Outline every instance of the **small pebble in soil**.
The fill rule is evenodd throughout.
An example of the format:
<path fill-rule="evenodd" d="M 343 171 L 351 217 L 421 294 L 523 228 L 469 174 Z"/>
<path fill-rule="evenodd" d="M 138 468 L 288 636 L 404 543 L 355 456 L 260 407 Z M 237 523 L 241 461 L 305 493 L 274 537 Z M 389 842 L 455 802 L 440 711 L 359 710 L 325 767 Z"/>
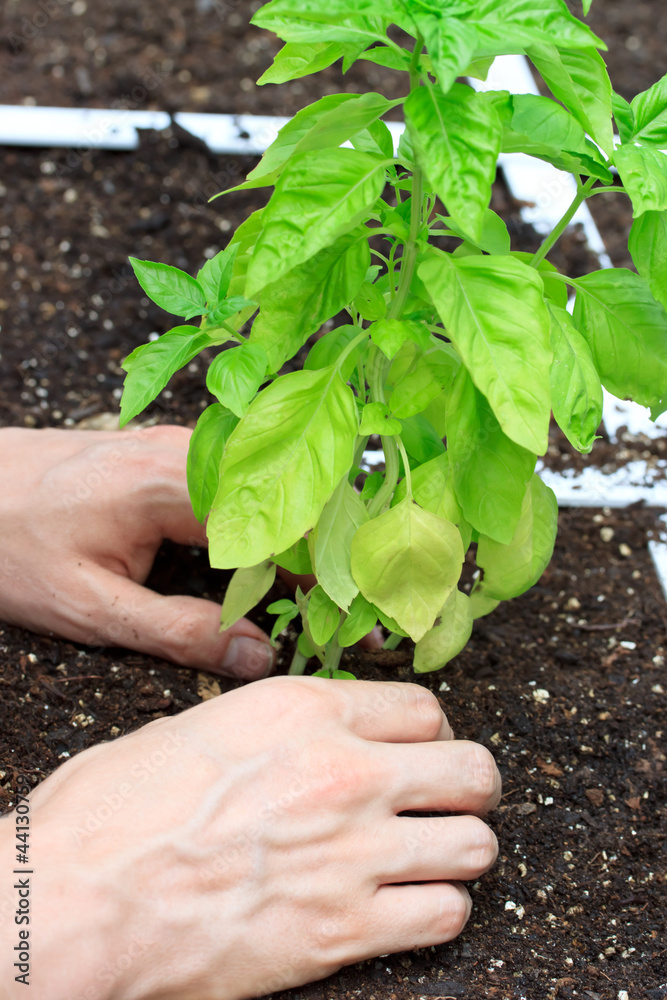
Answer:
<path fill-rule="evenodd" d="M 626 558 L 630 557 L 632 555 L 632 551 L 630 547 L 625 543 L 621 543 L 619 546 L 619 551 L 620 555 Z"/>
<path fill-rule="evenodd" d="M 600 536 L 603 542 L 609 542 L 613 539 L 614 535 L 614 529 L 610 527 L 606 526 L 600 529 Z"/>
<path fill-rule="evenodd" d="M 549 692 L 545 689 L 541 688 L 537 688 L 532 692 L 532 696 L 535 701 L 541 704 L 545 704 L 549 700 L 550 696 Z"/>

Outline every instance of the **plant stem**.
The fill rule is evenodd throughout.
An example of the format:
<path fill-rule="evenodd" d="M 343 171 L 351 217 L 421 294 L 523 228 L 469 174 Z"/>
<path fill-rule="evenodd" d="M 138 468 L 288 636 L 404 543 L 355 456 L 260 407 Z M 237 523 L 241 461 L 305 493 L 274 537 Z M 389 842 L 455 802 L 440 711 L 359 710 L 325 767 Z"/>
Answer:
<path fill-rule="evenodd" d="M 407 497 L 412 499 L 412 486 L 410 465 L 406 450 L 401 438 L 397 437 L 397 446 L 403 461 L 404 471 L 406 482 Z"/>
<path fill-rule="evenodd" d="M 304 675 L 306 665 L 309 659 L 303 655 L 298 649 L 295 649 L 289 671 L 289 675 Z"/>
<path fill-rule="evenodd" d="M 383 644 L 382 648 L 388 650 L 395 650 L 398 646 L 404 637 L 399 634 L 391 632 Z"/>
<path fill-rule="evenodd" d="M 332 671 L 338 669 L 344 648 L 339 645 L 337 638 L 340 628 L 344 619 L 342 615 L 339 618 L 339 623 L 333 636 L 326 648 L 325 658 L 323 664 L 323 669 L 328 669 Z"/>
<path fill-rule="evenodd" d="M 577 186 L 577 193 L 570 206 L 552 232 L 546 239 L 530 261 L 530 265 L 537 268 L 539 264 L 546 256 L 564 232 L 579 208 L 591 192 L 591 190 L 596 181 L 596 178 L 590 178 L 583 186 L 579 180 Z"/>
<path fill-rule="evenodd" d="M 628 194 L 626 187 L 620 186 L 610 186 L 608 187 L 602 187 L 596 188 L 590 191 L 588 197 L 599 194 L 618 193 Z"/>
<path fill-rule="evenodd" d="M 368 512 L 371 519 L 382 513 L 385 506 L 391 499 L 397 484 L 399 472 L 398 448 L 396 442 L 396 438 L 392 436 L 382 436 L 381 440 L 385 456 L 385 481 L 368 505 Z"/>
<path fill-rule="evenodd" d="M 417 239 L 421 227 L 422 217 L 423 187 L 423 175 L 421 170 L 416 166 L 413 176 L 413 183 L 411 201 L 411 215 L 409 235 L 401 261 L 401 266 L 397 291 L 388 313 L 388 318 L 393 319 L 400 318 L 406 301 L 409 294 L 416 265 L 418 249 Z"/>

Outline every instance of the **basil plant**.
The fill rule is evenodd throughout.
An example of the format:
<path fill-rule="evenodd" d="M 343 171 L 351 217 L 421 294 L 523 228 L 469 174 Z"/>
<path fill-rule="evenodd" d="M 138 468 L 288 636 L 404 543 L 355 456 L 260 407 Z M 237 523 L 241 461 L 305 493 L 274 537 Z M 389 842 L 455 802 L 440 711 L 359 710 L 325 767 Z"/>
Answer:
<path fill-rule="evenodd" d="M 279 567 L 315 577 L 314 585 L 275 605 L 274 637 L 300 614 L 302 627 L 291 671 L 297 673 L 315 656 L 324 675 L 337 676 L 341 653 L 380 623 L 389 630 L 388 648 L 407 635 L 415 642 L 415 671 L 438 670 L 465 646 L 475 619 L 534 585 L 551 559 L 557 527 L 557 500 L 533 470 L 547 448 L 551 414 L 576 450 L 590 452 L 601 420 L 602 388 L 650 408 L 654 419 L 667 408 L 667 105 L 667 76 L 629 103 L 613 91 L 601 53 L 604 43 L 559 0 L 274 0 L 255 13 L 254 24 L 274 31 L 285 43 L 260 83 L 278 84 L 315 73 L 342 59 L 344 71 L 361 59 L 401 73 L 406 96 L 394 101 L 374 92 L 329 94 L 290 119 L 239 189 L 270 188 L 267 206 L 253 213 L 195 278 L 169 265 L 131 259 L 145 294 L 183 322 L 127 357 L 121 423 L 135 417 L 202 349 L 220 346 L 205 380 L 212 399 L 194 429 L 188 459 L 188 487 L 197 519 L 206 521 L 212 566 L 235 570 L 221 611 L 225 629 L 264 598 Z M 575 175 L 577 196 L 564 217 L 534 255 L 512 251 L 506 225 L 489 207 L 499 152 L 523 152 Z M 629 247 L 638 273 L 618 267 L 571 279 L 547 259 L 580 204 L 602 191 L 626 191 L 635 211 Z M 462 78 L 484 79 L 496 55 L 525 53 L 552 96 L 514 95 L 504 91 L 478 92 Z M 362 457 L 372 435 L 381 436 L 385 471 L 367 475 L 359 491 Z M 473 543 L 480 574 L 469 596 L 458 586 L 466 552 Z M 406 122 L 397 150 L 384 117 L 394 111 Z M 279 372 L 309 342 L 313 343 L 300 370 Z"/>

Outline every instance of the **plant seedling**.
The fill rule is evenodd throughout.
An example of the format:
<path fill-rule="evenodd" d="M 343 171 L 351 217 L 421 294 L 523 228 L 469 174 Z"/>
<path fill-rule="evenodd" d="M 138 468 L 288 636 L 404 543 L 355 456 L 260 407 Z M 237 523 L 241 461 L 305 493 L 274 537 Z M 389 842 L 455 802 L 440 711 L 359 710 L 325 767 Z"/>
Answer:
<path fill-rule="evenodd" d="M 222 610 L 222 627 L 229 627 L 268 593 L 278 567 L 316 575 L 313 589 L 276 603 L 274 637 L 298 615 L 303 628 L 291 671 L 300 673 L 314 656 L 326 675 L 337 672 L 342 652 L 380 622 L 390 630 L 389 647 L 407 635 L 416 642 L 415 671 L 438 670 L 464 647 L 475 619 L 534 585 L 551 559 L 557 524 L 557 500 L 535 473 L 536 458 L 546 452 L 551 413 L 575 449 L 590 452 L 602 415 L 602 388 L 650 408 L 654 419 L 667 408 L 667 155 L 667 76 L 629 103 L 613 92 L 601 53 L 606 45 L 558 0 L 271 0 L 252 19 L 286 42 L 259 83 L 278 84 L 317 72 L 342 59 L 344 69 L 363 59 L 403 74 L 406 96 L 394 101 L 374 92 L 330 94 L 300 111 L 284 128 L 238 190 L 272 188 L 266 207 L 253 213 L 195 278 L 169 265 L 131 259 L 139 282 L 151 299 L 184 322 L 127 357 L 121 423 L 135 417 L 202 349 L 220 346 L 205 381 L 214 401 L 202 413 L 192 436 L 187 477 L 195 515 L 207 525 L 212 566 L 235 569 Z M 512 251 L 506 225 L 489 207 L 499 152 L 525 152 L 576 176 L 577 194 L 566 214 L 533 255 Z M 584 200 L 607 190 L 627 192 L 635 214 L 629 245 L 638 273 L 618 267 L 571 279 L 549 262 L 548 255 Z M 495 56 L 525 53 L 552 97 L 477 91 L 460 78 L 485 78 Z M 386 466 L 354 490 L 370 436 L 380 435 Z M 458 588 L 464 556 L 473 543 L 480 575 L 470 594 Z M 333 317 L 338 323 L 312 344 L 301 371 L 279 372 Z M 399 108 L 407 124 L 397 150 L 384 116 Z"/>

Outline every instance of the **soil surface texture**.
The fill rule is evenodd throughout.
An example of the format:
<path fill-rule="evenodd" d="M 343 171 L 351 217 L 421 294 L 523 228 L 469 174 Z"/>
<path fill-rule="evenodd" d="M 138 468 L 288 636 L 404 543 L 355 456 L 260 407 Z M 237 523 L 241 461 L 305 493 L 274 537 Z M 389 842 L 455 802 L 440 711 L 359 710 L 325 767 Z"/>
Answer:
<path fill-rule="evenodd" d="M 503 774 L 506 794 L 492 821 L 502 847 L 498 866 L 472 887 L 474 913 L 464 935 L 447 946 L 383 958 L 346 969 L 326 982 L 282 994 L 292 1000 L 386 1000 L 585 997 L 591 1000 L 660 1000 L 667 997 L 667 681 L 665 673 L 667 611 L 646 546 L 657 525 L 655 512 L 637 506 L 624 511 L 564 509 L 554 560 L 536 588 L 476 623 L 469 646 L 446 670 L 418 679 L 437 693 L 459 736 L 481 742 L 493 751 Z M 167 330 L 168 316 L 143 298 L 127 263 L 128 255 L 164 261 L 192 272 L 226 244 L 232 230 L 262 203 L 262 191 L 207 202 L 210 196 L 242 179 L 256 160 L 212 155 L 187 135 L 143 132 L 139 149 L 129 153 L 27 149 L 0 149 L 0 426 L 113 426 L 122 384 L 121 359 L 151 334 Z M 260 4 L 241 0 L 108 0 L 41 3 L 36 0 L 6 0 L 0 13 L 0 103 L 139 108 L 288 115 L 325 93 L 373 88 L 397 97 L 404 85 L 369 63 L 343 77 L 335 70 L 278 88 L 254 86 L 279 44 L 247 23 Z M 0 624 L 0 810 L 12 808 L 18 773 L 29 773 L 36 784 L 69 756 L 230 689 L 232 683 L 126 650 L 83 647 Z M 661 0 L 594 0 L 588 22 L 611 46 L 607 57 L 616 89 L 628 99 L 667 72 L 667 5 Z M 149 583 L 160 591 L 221 597 L 228 576 L 209 570 L 205 553 L 164 546 Z M 178 374 L 148 416 L 191 425 L 210 400 L 204 388 L 205 358 Z M 665 457 L 665 440 L 624 440 L 625 456 L 605 439 L 582 461 L 555 428 L 547 461 L 556 468 Z M 615 264 L 631 267 L 625 247 L 631 220 L 627 198 L 611 195 L 594 198 L 592 207 Z M 362 678 L 414 680 L 408 640 L 396 652 L 350 653 L 342 665 Z M 538 239 L 521 222 L 516 204 L 499 179 L 492 206 L 508 220 L 516 249 L 533 249 Z M 552 259 L 577 275 L 598 266 L 575 229 L 562 241 Z M 259 625 L 271 627 L 264 607 L 285 593 L 279 584 L 254 615 Z M 287 636 L 279 669 L 286 670 L 294 637 Z"/>

